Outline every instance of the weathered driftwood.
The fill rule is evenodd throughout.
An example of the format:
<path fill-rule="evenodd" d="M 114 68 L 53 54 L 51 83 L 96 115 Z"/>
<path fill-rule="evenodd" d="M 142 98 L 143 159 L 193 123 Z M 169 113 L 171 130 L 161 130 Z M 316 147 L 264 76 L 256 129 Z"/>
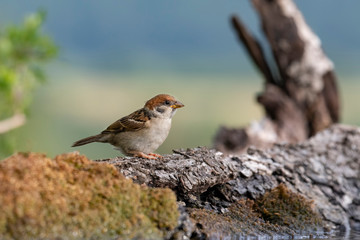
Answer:
<path fill-rule="evenodd" d="M 212 149 L 202 148 L 184 150 L 174 150 L 174 154 L 164 156 L 163 160 L 145 160 L 140 158 L 120 157 L 105 161 L 116 166 L 124 176 L 132 178 L 136 182 L 140 184 L 145 184 L 152 187 L 167 187 L 177 192 L 182 193 L 199 194 L 219 183 L 224 183 L 236 177 L 238 170 L 238 164 L 229 157 L 224 157 L 223 154 Z"/>
<path fill-rule="evenodd" d="M 219 130 L 215 139 L 215 147 L 224 152 L 231 152 L 235 153 L 244 152 L 248 146 L 268 147 L 277 142 L 286 142 L 295 143 L 304 140 L 339 120 L 339 101 L 333 64 L 323 52 L 319 38 L 314 34 L 295 5 L 291 0 L 277 0 L 273 1 L 263 0 L 252 0 L 253 4 L 261 19 L 263 30 L 271 48 L 276 65 L 276 70 L 271 68 L 258 41 L 249 32 L 237 17 L 231 17 L 234 28 L 253 61 L 265 78 L 265 91 L 258 96 L 257 100 L 265 108 L 266 118 L 241 130 L 223 127 Z"/>
<path fill-rule="evenodd" d="M 277 144 L 269 150 L 248 149 L 248 153 L 243 155 L 226 155 L 216 151 L 205 148 L 199 148 L 175 151 L 173 155 L 165 155 L 163 160 L 149 160 L 126 157 L 121 157 L 101 161 L 115 165 L 122 174 L 141 184 L 146 184 L 153 187 L 169 187 L 177 193 L 178 200 L 184 202 L 186 207 L 195 207 L 214 210 L 215 212 L 222 213 L 226 212 L 230 204 L 242 198 L 256 199 L 267 191 L 274 188 L 280 183 L 284 183 L 289 189 L 300 194 L 313 201 L 316 208 L 330 226 L 340 226 L 347 229 L 360 223 L 360 128 L 341 125 L 334 125 L 305 142 L 297 144 Z"/>

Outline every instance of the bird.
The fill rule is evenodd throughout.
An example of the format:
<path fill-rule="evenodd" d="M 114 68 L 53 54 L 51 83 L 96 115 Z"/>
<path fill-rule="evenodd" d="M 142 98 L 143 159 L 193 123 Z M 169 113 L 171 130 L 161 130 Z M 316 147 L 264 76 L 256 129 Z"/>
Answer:
<path fill-rule="evenodd" d="M 139 109 L 128 115 L 114 122 L 99 134 L 81 139 L 73 143 L 72 147 L 76 147 L 95 142 L 108 143 L 114 146 L 116 150 L 121 151 L 124 155 L 149 159 L 155 159 L 162 158 L 162 156 L 153 152 L 164 142 L 167 137 L 171 127 L 172 118 L 178 109 L 184 107 L 184 104 L 167 94 L 159 94 L 146 102 L 143 108 Z"/>

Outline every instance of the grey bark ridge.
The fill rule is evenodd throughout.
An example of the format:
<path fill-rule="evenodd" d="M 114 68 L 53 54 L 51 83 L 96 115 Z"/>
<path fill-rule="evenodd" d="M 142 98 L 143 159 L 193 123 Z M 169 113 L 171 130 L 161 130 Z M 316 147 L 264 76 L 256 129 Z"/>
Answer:
<path fill-rule="evenodd" d="M 184 150 L 176 150 L 174 154 L 167 155 L 161 160 L 154 160 L 126 157 L 120 157 L 100 161 L 114 165 L 123 174 L 140 184 L 145 184 L 152 187 L 169 187 L 175 191 L 179 200 L 187 207 L 195 207 L 213 210 L 218 213 L 224 213 L 232 203 L 242 198 L 256 199 L 282 182 L 290 189 L 314 201 L 315 207 L 327 223 L 329 228 L 337 226 L 347 230 L 360 224 L 360 128 L 343 125 L 334 125 L 306 141 L 298 144 L 277 144 L 267 150 L 261 150 L 254 147 L 249 148 L 247 154 L 239 155 L 227 155 L 212 149 L 201 147 Z"/>
<path fill-rule="evenodd" d="M 167 187 L 177 192 L 195 194 L 204 192 L 209 188 L 217 184 L 226 182 L 236 177 L 238 164 L 229 157 L 225 157 L 222 153 L 214 150 L 203 147 L 184 150 L 174 150 L 175 153 L 171 155 L 164 155 L 164 159 L 150 160 L 145 160 L 140 158 L 120 157 L 106 161 L 118 168 L 121 173 L 125 176 L 133 179 L 135 183 L 144 184 L 153 187 Z"/>

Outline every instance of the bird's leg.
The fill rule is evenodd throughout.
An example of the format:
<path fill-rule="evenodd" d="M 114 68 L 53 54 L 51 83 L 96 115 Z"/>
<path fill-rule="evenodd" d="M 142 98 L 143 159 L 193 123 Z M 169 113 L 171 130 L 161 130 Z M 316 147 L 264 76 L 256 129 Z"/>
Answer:
<path fill-rule="evenodd" d="M 131 152 L 131 154 L 135 157 L 139 157 L 147 159 L 156 159 L 158 158 L 149 154 L 146 154 L 142 152 Z"/>
<path fill-rule="evenodd" d="M 147 155 L 153 156 L 157 158 L 163 159 L 162 158 L 164 157 L 160 155 L 155 153 L 150 153 Z"/>

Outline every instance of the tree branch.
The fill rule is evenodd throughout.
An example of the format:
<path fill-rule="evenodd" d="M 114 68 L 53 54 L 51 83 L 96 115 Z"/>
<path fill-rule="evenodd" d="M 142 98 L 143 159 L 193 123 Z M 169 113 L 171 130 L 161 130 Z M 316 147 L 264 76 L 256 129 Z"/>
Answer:
<path fill-rule="evenodd" d="M 284 90 L 304 112 L 309 125 L 309 135 L 311 136 L 339 120 L 339 100 L 333 64 L 323 51 L 320 40 L 307 24 L 301 13 L 297 8 L 294 2 L 290 0 L 279 0 L 275 1 L 259 0 L 252 0 L 262 22 L 262 26 L 272 50 L 275 59 L 281 76 L 284 82 Z"/>
<path fill-rule="evenodd" d="M 235 31 L 236 31 L 240 41 L 243 43 L 248 53 L 258 68 L 263 74 L 267 82 L 275 84 L 275 80 L 272 73 L 270 68 L 267 62 L 262 48 L 257 39 L 249 32 L 241 21 L 237 16 L 232 16 L 231 18 L 231 22 Z"/>
<path fill-rule="evenodd" d="M 3 134 L 21 126 L 25 124 L 26 120 L 26 116 L 24 114 L 20 113 L 16 113 L 11 117 L 7 119 L 3 120 L 0 121 L 0 134 Z"/>

